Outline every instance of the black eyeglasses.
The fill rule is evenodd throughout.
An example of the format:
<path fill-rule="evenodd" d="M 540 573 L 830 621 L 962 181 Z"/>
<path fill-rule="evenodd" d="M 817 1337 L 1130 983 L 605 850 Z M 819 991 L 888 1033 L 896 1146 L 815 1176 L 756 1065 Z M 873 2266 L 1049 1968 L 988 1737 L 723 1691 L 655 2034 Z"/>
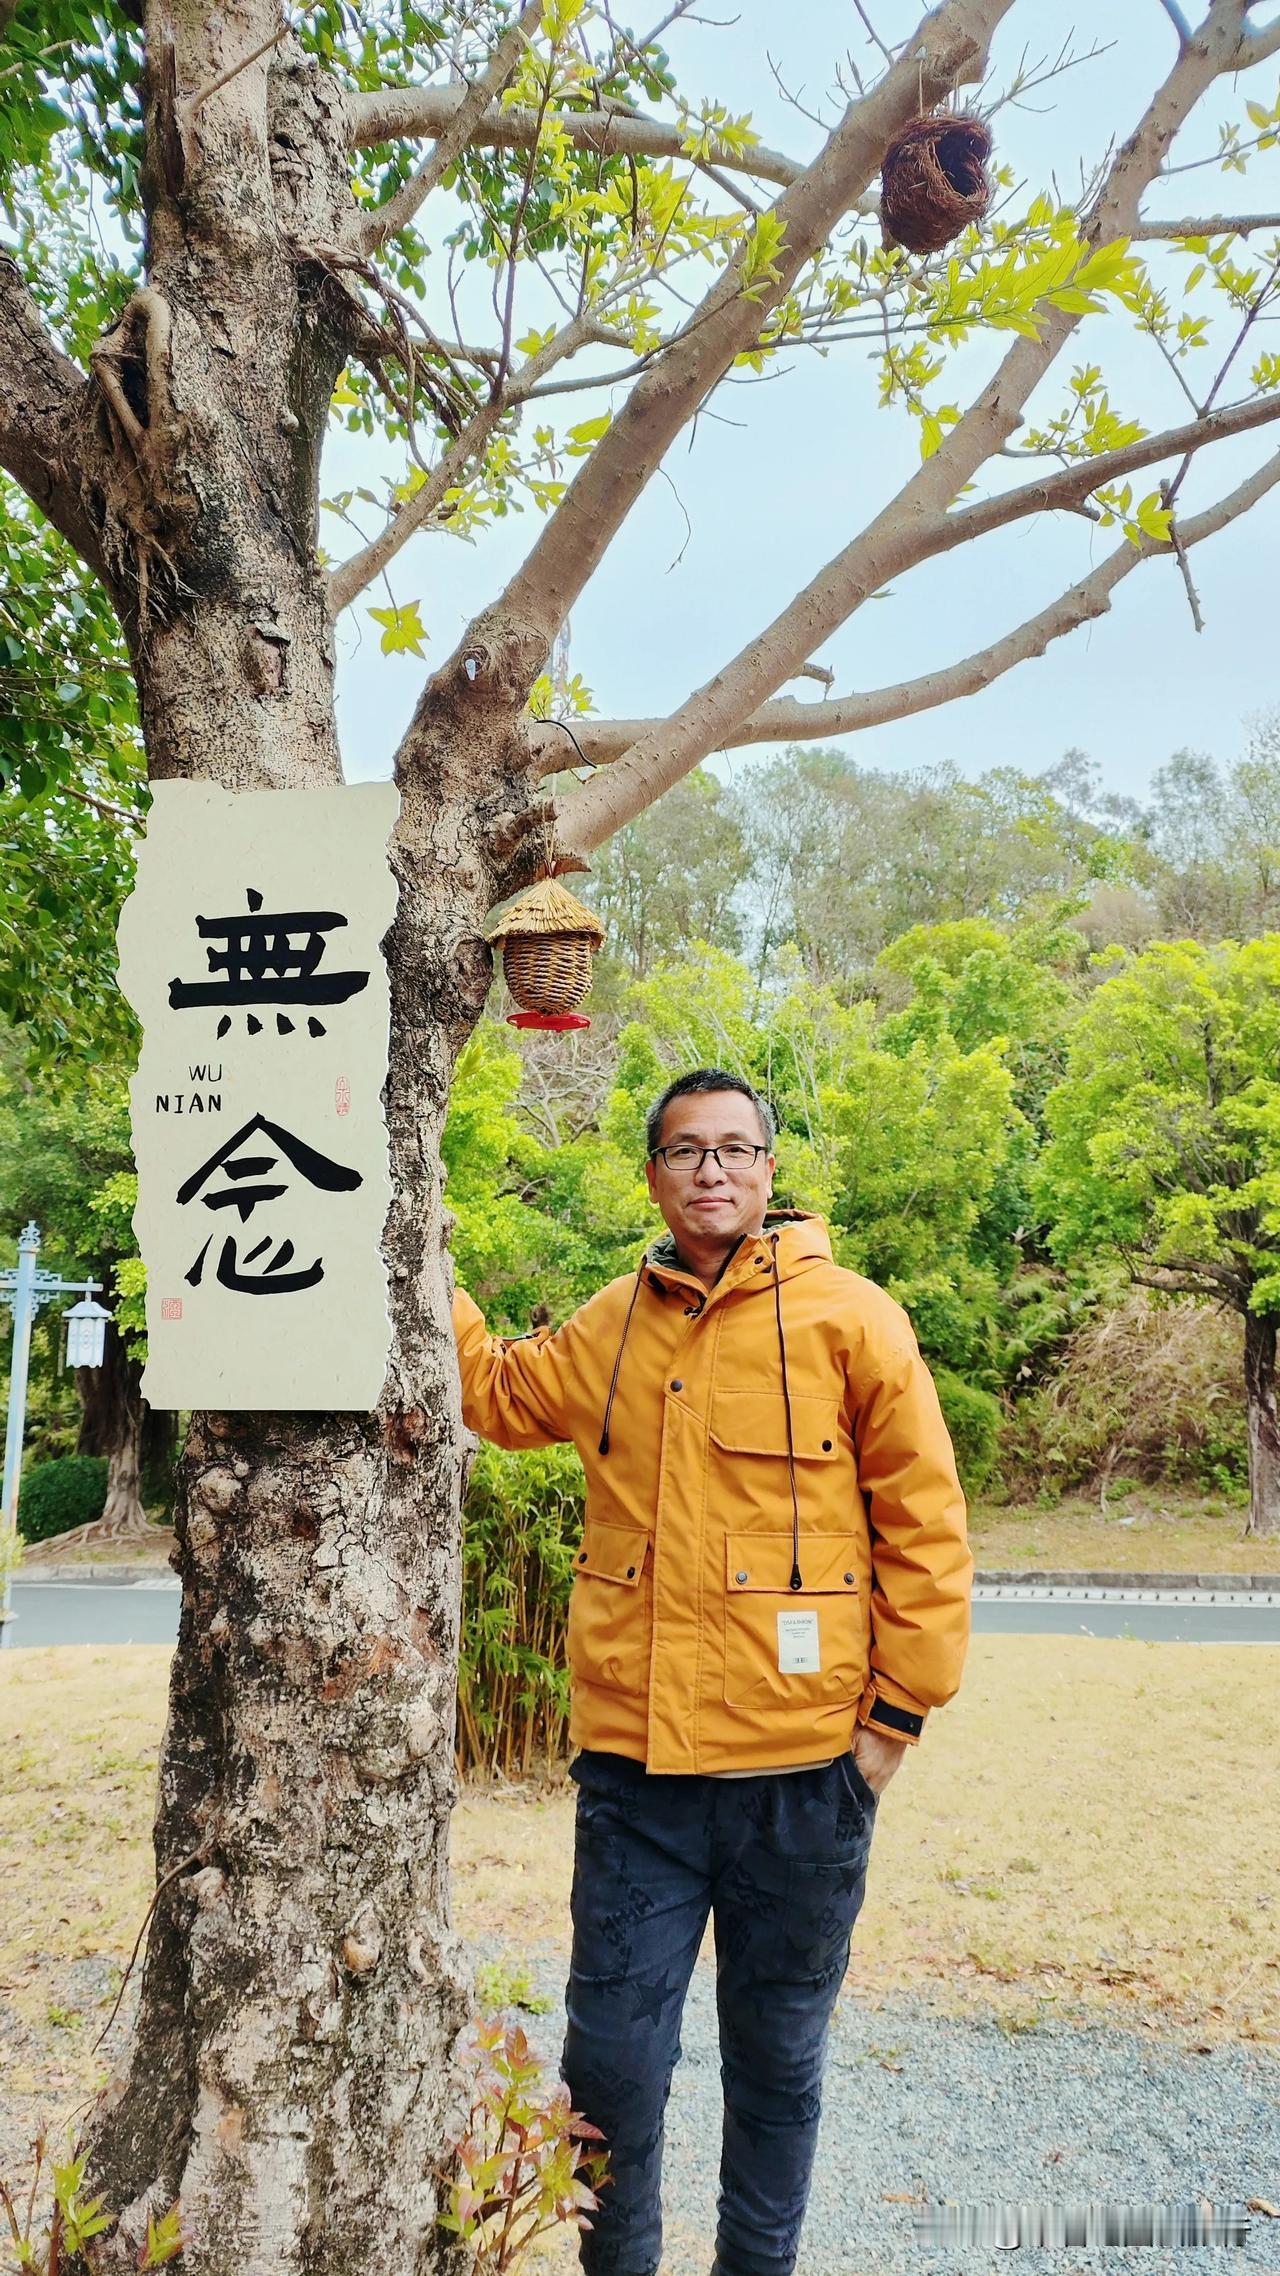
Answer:
<path fill-rule="evenodd" d="M 758 1155 L 770 1151 L 765 1144 L 750 1145 L 744 1142 L 730 1142 L 717 1146 L 699 1148 L 688 1142 L 654 1149 L 652 1158 L 661 1158 L 668 1169 L 677 1175 L 698 1171 L 709 1154 L 720 1168 L 727 1170 L 742 1169 L 753 1165 Z"/>

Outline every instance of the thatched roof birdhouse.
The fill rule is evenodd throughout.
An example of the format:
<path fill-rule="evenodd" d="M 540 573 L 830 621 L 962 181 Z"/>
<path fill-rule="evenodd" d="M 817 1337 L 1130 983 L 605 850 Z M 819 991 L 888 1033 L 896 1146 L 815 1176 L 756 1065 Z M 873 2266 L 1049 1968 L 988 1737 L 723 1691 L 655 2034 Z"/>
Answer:
<path fill-rule="evenodd" d="M 518 897 L 487 936 L 491 945 L 500 949 L 507 986 L 521 1011 L 508 1017 L 518 1027 L 563 1030 L 590 1026 L 578 1009 L 590 987 L 592 957 L 604 942 L 604 931 L 595 914 L 555 879 L 545 879 Z"/>
<path fill-rule="evenodd" d="M 883 161 L 880 209 L 884 245 L 898 244 L 921 256 L 940 250 L 986 213 L 993 191 L 986 164 L 992 149 L 991 131 L 983 121 L 966 113 L 937 112 L 911 119 L 888 143 Z"/>

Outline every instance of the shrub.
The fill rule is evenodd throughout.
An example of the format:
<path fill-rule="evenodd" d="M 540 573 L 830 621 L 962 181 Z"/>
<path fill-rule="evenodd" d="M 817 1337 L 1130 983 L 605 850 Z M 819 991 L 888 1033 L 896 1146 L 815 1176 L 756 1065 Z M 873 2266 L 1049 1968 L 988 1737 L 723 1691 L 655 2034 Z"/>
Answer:
<path fill-rule="evenodd" d="M 51 1539 L 100 1517 L 106 1502 L 108 1464 L 104 1457 L 71 1455 L 34 1466 L 20 1482 L 19 1529 L 24 1540 L 32 1544 Z"/>
<path fill-rule="evenodd" d="M 463 1518 L 463 1593 L 458 1706 L 458 1767 L 526 1777 L 536 1760 L 557 1761 L 563 1752 L 569 1706 L 565 1639 L 574 1547 L 582 1528 L 585 1483 L 575 1450 L 563 1445 L 511 1453 L 482 1443 L 471 1471 Z"/>
<path fill-rule="evenodd" d="M 935 1367 L 933 1373 L 943 1414 L 955 1451 L 958 1470 L 967 1495 L 978 1493 L 990 1482 L 997 1465 L 1003 1411 L 1000 1402 L 992 1393 L 967 1383 L 947 1368 Z"/>
<path fill-rule="evenodd" d="M 1248 1482 L 1248 1452 L 1243 1387 L 1242 1324 L 1238 1317 L 1207 1305 L 1161 1304 L 1145 1289 L 1133 1289 L 1071 1337 L 1054 1377 L 1014 1406 L 1003 1437 L 1001 1469 L 1010 1492 L 1091 1488 L 1125 1474 L 1145 1480 L 1197 1486 L 1218 1493 L 1241 1493 Z"/>
<path fill-rule="evenodd" d="M 590 2231 L 600 2188 L 610 2179 L 603 2134 L 571 2106 L 568 2086 L 548 2083 L 521 2027 L 506 2028 L 502 2017 L 478 2017 L 462 2059 L 471 2081 L 471 2108 L 464 2138 L 453 2142 L 439 2227 L 469 2244 L 472 2276 L 512 2276 L 536 2240 L 561 2225 Z"/>

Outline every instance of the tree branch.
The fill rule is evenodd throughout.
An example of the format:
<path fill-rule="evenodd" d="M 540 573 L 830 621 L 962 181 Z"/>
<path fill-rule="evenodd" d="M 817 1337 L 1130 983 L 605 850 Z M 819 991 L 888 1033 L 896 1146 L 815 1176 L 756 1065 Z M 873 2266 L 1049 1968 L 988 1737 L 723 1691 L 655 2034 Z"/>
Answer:
<path fill-rule="evenodd" d="M 417 491 L 399 508 L 376 538 L 331 573 L 328 590 L 330 610 L 335 618 L 365 590 L 433 516 L 449 490 L 463 479 L 503 417 L 538 391 L 538 384 L 557 365 L 600 336 L 600 325 L 586 314 L 570 322 L 509 380 L 501 396 L 491 396 L 476 412 Z"/>
<path fill-rule="evenodd" d="M 1180 47 L 1186 47 L 1190 42 L 1192 35 L 1190 24 L 1178 0 L 1160 0 L 1160 4 L 1171 21 L 1179 38 Z"/>
<path fill-rule="evenodd" d="M 766 702 L 726 738 L 719 748 L 734 749 L 767 742 L 810 741 L 862 731 L 913 716 L 981 691 L 1018 664 L 1042 656 L 1054 642 L 1109 611 L 1113 591 L 1142 562 L 1167 555 L 1169 549 L 1147 540 L 1138 548 L 1124 541 L 1083 579 L 1013 631 L 954 664 L 891 686 L 818 702 L 785 699 Z M 1280 482 L 1280 456 L 1278 452 L 1223 498 L 1180 526 L 1180 542 L 1186 550 L 1219 532 L 1250 510 Z M 669 723 L 658 718 L 576 722 L 575 735 L 588 762 L 607 766 L 644 737 L 660 736 Z M 564 770 L 565 756 L 562 738 L 549 727 L 531 732 L 543 775 Z"/>
<path fill-rule="evenodd" d="M 941 543 L 926 542 L 920 560 L 950 548 L 951 544 L 987 533 L 1042 510 L 1075 509 L 1100 489 L 1169 457 L 1191 455 L 1209 444 L 1249 432 L 1280 418 L 1279 393 L 1232 405 L 1063 469 L 1059 473 L 1009 490 L 966 507 L 957 508 L 945 517 L 946 539 Z"/>
<path fill-rule="evenodd" d="M 980 68 L 990 36 L 1012 0 L 943 0 L 908 43 L 901 59 L 870 94 L 853 103 L 815 162 L 769 209 L 779 231 L 768 265 L 757 273 L 749 268 L 753 239 L 748 240 L 705 296 L 685 329 L 636 383 L 610 428 L 594 449 L 498 602 L 466 633 L 458 655 L 479 643 L 501 642 L 504 621 L 520 627 L 521 637 L 549 644 L 668 449 L 742 350 L 752 344 L 772 309 L 790 288 L 801 269 L 873 177 L 889 134 L 916 112 L 920 101 L 933 102 Z"/>
<path fill-rule="evenodd" d="M 389 565 L 409 541 L 432 519 L 448 491 L 462 480 L 502 417 L 502 406 L 492 400 L 484 404 L 449 447 L 419 488 L 397 509 L 379 535 L 331 572 L 328 583 L 328 599 L 331 616 L 336 619 Z"/>
<path fill-rule="evenodd" d="M 731 663 L 689 699 L 657 738 L 640 740 L 609 775 L 588 780 L 565 804 L 561 834 L 567 868 L 640 812 L 728 737 L 809 658 L 816 646 L 891 579 L 955 542 L 1051 504 L 1076 505 L 1093 484 L 1072 468 L 1061 492 L 1040 483 L 960 512 L 947 509 L 988 459 L 1005 445 L 1021 420 L 1022 407 L 1080 321 L 1079 312 L 1043 310 L 1037 337 L 1019 339 L 974 403 L 895 498 Z M 1156 175 L 1181 124 L 1218 76 L 1235 68 L 1244 17 L 1244 0 L 1215 0 L 1192 44 L 1182 51 L 1131 136 L 1119 148 L 1100 187 L 1084 237 L 1093 247 L 1129 235 L 1145 190 Z M 1183 447 L 1183 430 L 1170 430 L 1154 454 Z M 1247 411 L 1249 425 L 1280 412 L 1280 402 L 1272 409 Z M 1094 461 L 1093 481 L 1110 480 Z M 1112 470 L 1118 473 L 1123 454 L 1111 454 Z"/>
<path fill-rule="evenodd" d="M 1036 512 L 1075 506 L 1096 486 L 1147 464 L 1280 419 L 1280 394 L 1179 427 L 966 508 L 917 520 L 902 511 L 904 492 L 743 650 L 672 717 L 639 739 L 607 775 L 595 776 L 569 797 L 560 815 L 560 841 L 567 857 L 584 855 L 630 820 L 713 750 L 724 746 L 765 697 L 792 676 L 815 646 L 849 618 L 870 594 L 924 561 Z"/>
<path fill-rule="evenodd" d="M 1135 242 L 1238 235 L 1245 236 L 1260 230 L 1280 230 L 1280 212 L 1258 214 L 1219 215 L 1202 218 L 1185 218 L 1167 221 L 1140 219 L 1129 232 L 1130 241 Z"/>
<path fill-rule="evenodd" d="M 525 47 L 536 32 L 542 19 L 543 0 L 528 0 L 524 10 L 499 43 L 478 78 L 463 90 L 440 90 L 456 98 L 450 114 L 437 133 L 433 149 L 411 178 L 380 208 L 363 219 L 356 235 L 360 250 L 367 255 L 379 249 L 388 238 L 407 225 L 470 141 L 478 139 L 478 130 L 495 97 L 501 93 L 519 65 Z"/>
<path fill-rule="evenodd" d="M 0 248 L 0 367 L 5 375 L 0 397 L 0 464 L 94 569 L 102 568 L 98 531 L 84 506 L 82 474 L 87 403 L 97 399 L 90 380 L 55 344 L 24 281 L 18 263 L 7 250 Z"/>
<path fill-rule="evenodd" d="M 1280 19 L 1274 24 L 1255 33 L 1247 33 L 1240 42 L 1236 68 L 1242 71 L 1269 59 L 1280 50 Z"/>
<path fill-rule="evenodd" d="M 454 87 L 383 88 L 349 96 L 351 148 L 361 148 L 387 141 L 447 136 L 467 94 Z M 572 146 L 606 156 L 687 158 L 682 127 L 609 106 L 589 112 L 548 112 L 543 128 L 555 128 Z M 471 145 L 525 150 L 533 145 L 538 129 L 537 112 L 525 106 L 505 107 L 491 102 L 472 122 L 463 141 Z M 761 144 L 740 152 L 713 142 L 704 163 L 787 187 L 803 176 L 803 165 Z"/>

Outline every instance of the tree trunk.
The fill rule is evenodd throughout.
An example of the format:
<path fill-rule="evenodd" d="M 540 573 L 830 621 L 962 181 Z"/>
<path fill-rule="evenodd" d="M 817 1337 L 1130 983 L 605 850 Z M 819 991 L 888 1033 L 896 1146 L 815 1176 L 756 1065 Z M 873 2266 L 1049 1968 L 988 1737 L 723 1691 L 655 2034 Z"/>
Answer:
<path fill-rule="evenodd" d="M 347 2276 L 375 2268 L 412 2276 L 451 2255 L 434 2230 L 443 2144 L 457 2110 L 449 2061 L 469 2000 L 449 1917 L 448 1832 L 454 1777 L 463 1438 L 452 1332 L 440 1142 L 453 1060 L 481 1011 L 492 971 L 481 920 L 498 894 L 485 836 L 522 799 L 512 725 L 533 675 L 493 643 L 444 668 L 406 738 L 394 858 L 401 898 L 390 936 L 391 1056 L 386 1096 L 393 1198 L 385 1233 L 394 1335 L 383 1397 L 373 1414 L 195 1414 L 178 1469 L 175 1521 L 183 1598 L 154 1828 L 159 1885 L 131 2041 L 89 2124 L 89 2183 L 118 2224 L 94 2249 L 95 2269 L 134 2269 L 149 2218 L 181 2199 L 188 2276 Z M 335 241 L 324 185 L 347 198 L 341 102 L 286 39 L 267 60 L 228 72 L 279 32 L 275 0 L 210 13 L 179 0 L 177 80 L 186 89 L 228 81 L 201 111 L 198 147 L 165 140 L 156 95 L 149 163 L 184 183 L 152 213 L 152 279 L 170 307 L 163 394 L 148 396 L 153 516 L 125 554 L 133 573 L 121 587 L 152 777 L 203 777 L 236 790 L 340 781 L 332 691 L 333 645 L 316 539 L 319 452 L 330 396 L 359 316 L 337 279 L 297 258 L 297 243 Z M 214 176 L 221 134 L 232 156 L 222 192 Z"/>
<path fill-rule="evenodd" d="M 1245 1313 L 1245 1382 L 1249 1451 L 1250 1507 L 1246 1535 L 1271 1538 L 1280 1535 L 1280 1415 L 1277 1408 L 1276 1375 L 1277 1318 Z"/>
<path fill-rule="evenodd" d="M 107 1457 L 108 1473 L 106 1501 L 100 1522 L 103 1530 L 117 1536 L 143 1533 L 148 1524 L 140 1493 L 142 1436 L 144 1407 L 140 1392 L 141 1368 L 129 1355 L 114 1326 L 107 1326 L 102 1364 L 97 1368 L 76 1369 L 77 1386 L 83 1405 L 77 1452 Z"/>
<path fill-rule="evenodd" d="M 453 1054 L 481 1008 L 490 973 L 475 901 L 476 862 L 460 885 L 457 854 L 477 825 L 448 798 L 445 769 L 405 787 L 399 847 L 401 910 L 391 937 L 392 1051 L 388 1106 L 395 1197 L 385 1243 L 392 1273 L 394 1344 L 384 1399 L 374 1415 L 195 1415 L 179 1467 L 175 1520 L 184 1595 L 155 1821 L 159 1895 L 130 2046 L 91 2123 L 91 2184 L 120 2222 L 99 2260 L 111 2271 L 132 2267 L 149 2218 L 181 2198 L 190 2276 L 341 2276 L 376 2265 L 410 2274 L 437 2264 L 438 2167 L 451 2117 L 450 2053 L 467 2008 L 467 1980 L 449 1920 L 448 1871 L 460 1585 L 461 1420 L 452 1340 L 439 1145 Z M 309 724 L 298 758 L 313 753 Z"/>

